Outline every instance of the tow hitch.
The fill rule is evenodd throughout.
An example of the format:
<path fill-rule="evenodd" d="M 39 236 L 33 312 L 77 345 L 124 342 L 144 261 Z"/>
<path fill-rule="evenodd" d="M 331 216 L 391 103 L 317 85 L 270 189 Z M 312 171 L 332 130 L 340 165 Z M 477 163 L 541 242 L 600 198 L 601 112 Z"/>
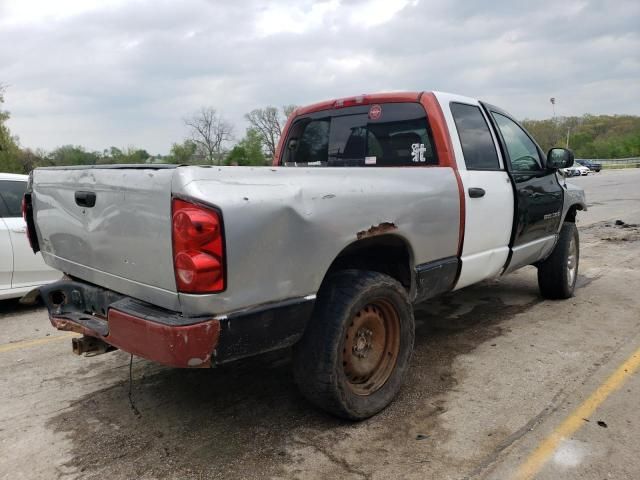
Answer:
<path fill-rule="evenodd" d="M 72 348 L 74 353 L 78 355 L 86 354 L 86 356 L 92 356 L 107 353 L 118 349 L 117 348 L 97 338 L 89 336 L 83 336 L 79 338 L 72 338 Z"/>

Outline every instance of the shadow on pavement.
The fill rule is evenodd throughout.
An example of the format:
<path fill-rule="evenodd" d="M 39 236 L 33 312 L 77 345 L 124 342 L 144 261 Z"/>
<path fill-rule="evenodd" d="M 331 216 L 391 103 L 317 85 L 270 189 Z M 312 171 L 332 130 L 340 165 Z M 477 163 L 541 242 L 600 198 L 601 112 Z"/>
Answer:
<path fill-rule="evenodd" d="M 42 308 L 44 306 L 40 301 L 33 305 L 24 305 L 20 303 L 18 298 L 14 299 L 0 300 L 0 318 L 4 316 L 27 313 L 29 313 Z"/>

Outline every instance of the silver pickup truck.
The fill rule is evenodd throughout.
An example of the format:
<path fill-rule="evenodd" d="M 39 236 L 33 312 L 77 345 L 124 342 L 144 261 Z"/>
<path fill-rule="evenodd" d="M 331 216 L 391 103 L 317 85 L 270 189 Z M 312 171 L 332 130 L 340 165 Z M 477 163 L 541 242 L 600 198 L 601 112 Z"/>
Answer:
<path fill-rule="evenodd" d="M 116 348 L 173 367 L 207 367 L 293 345 L 295 378 L 303 394 L 316 405 L 338 416 L 353 419 L 367 418 L 387 406 L 398 392 L 412 355 L 414 339 L 413 304 L 528 265 L 536 265 L 541 294 L 548 298 L 568 298 L 573 294 L 578 268 L 579 246 L 575 212 L 586 208 L 583 191 L 567 183 L 557 170 L 573 165 L 573 153 L 564 149 L 551 149 L 546 156 L 525 129 L 504 110 L 471 98 L 435 91 L 369 95 L 329 101 L 297 109 L 288 120 L 272 167 L 243 167 L 136 165 L 42 168 L 33 171 L 23 207 L 33 251 L 41 251 L 46 263 L 67 274 L 63 281 L 39 288 L 54 327 L 84 334 L 72 340 L 75 353 L 102 353 Z"/>

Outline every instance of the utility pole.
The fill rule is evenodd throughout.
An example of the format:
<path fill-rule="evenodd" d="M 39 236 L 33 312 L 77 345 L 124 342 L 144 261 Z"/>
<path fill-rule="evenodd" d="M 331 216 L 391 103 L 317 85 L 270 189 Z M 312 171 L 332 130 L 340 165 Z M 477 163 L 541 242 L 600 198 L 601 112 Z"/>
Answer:
<path fill-rule="evenodd" d="M 551 97 L 549 100 L 552 106 L 553 114 L 552 122 L 553 134 L 553 143 L 559 142 L 558 125 L 558 123 L 556 117 L 555 107 L 556 99 L 555 97 Z"/>
<path fill-rule="evenodd" d="M 569 126 L 567 130 L 566 145 L 567 150 L 569 148 L 569 144 L 570 134 L 571 127 Z"/>

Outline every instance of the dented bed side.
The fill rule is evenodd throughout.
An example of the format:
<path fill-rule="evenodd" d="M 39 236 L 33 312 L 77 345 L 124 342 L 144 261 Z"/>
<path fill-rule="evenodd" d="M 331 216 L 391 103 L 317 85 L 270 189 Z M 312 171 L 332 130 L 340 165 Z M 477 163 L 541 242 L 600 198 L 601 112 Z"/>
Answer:
<path fill-rule="evenodd" d="M 394 235 L 406 241 L 411 253 L 412 267 L 456 255 L 458 247 L 460 206 L 457 181 L 453 169 L 445 167 L 401 168 L 345 168 L 181 167 L 176 170 L 171 187 L 174 194 L 219 207 L 224 219 L 227 272 L 227 288 L 225 292 L 209 295 L 178 294 L 184 315 L 196 315 L 214 312 L 222 314 L 271 302 L 315 295 L 330 265 L 343 249 L 363 238 L 379 235 Z"/>

